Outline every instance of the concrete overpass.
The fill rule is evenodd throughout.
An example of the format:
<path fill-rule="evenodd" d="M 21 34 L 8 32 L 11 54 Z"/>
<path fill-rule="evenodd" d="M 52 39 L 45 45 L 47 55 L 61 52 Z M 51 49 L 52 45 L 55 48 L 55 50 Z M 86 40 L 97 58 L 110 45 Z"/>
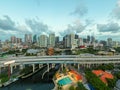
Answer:
<path fill-rule="evenodd" d="M 101 63 L 99 64 L 104 63 L 120 63 L 120 55 L 112 56 L 88 56 L 72 55 L 60 55 L 58 56 L 32 56 L 18 57 L 14 57 L 0 58 L 0 65 L 4 65 L 4 63 L 10 61 L 14 60 L 15 62 L 15 64 L 38 64 L 42 63 L 40 64 L 53 63 L 72 63 L 87 64 L 97 64 Z"/>
<path fill-rule="evenodd" d="M 52 64 L 61 63 L 63 67 L 63 64 L 78 64 L 78 69 L 79 67 L 79 65 L 86 65 L 88 66 L 98 64 L 96 65 L 101 64 L 107 64 L 111 63 L 116 64 L 120 64 L 120 55 L 112 56 L 95 56 L 93 55 L 89 56 L 85 55 L 87 56 L 73 55 L 59 55 L 57 56 L 30 56 L 18 57 L 14 57 L 0 58 L 0 67 L 2 67 L 6 66 L 5 63 L 10 61 L 14 61 L 13 65 L 12 63 L 11 66 L 11 72 L 12 70 L 12 66 L 17 65 L 21 65 L 19 66 L 23 67 L 23 65 L 27 64 L 31 64 L 33 67 L 33 72 L 35 68 L 35 64 L 42 64 L 40 65 L 44 64 L 48 64 L 48 68 L 49 68 L 49 64 L 52 63 Z"/>

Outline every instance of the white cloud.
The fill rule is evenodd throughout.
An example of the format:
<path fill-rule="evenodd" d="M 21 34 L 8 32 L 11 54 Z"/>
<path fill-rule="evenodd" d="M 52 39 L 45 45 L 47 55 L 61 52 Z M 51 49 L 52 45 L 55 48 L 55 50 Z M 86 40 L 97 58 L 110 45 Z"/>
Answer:
<path fill-rule="evenodd" d="M 81 17 L 85 16 L 88 12 L 88 11 L 87 7 L 83 4 L 81 4 L 77 6 L 74 11 L 69 14 L 74 15 L 76 15 L 80 17 Z"/>
<path fill-rule="evenodd" d="M 112 12 L 112 16 L 119 20 L 120 20 L 120 0 L 118 0 L 118 1 L 115 8 L 114 8 Z"/>
<path fill-rule="evenodd" d="M 107 32 L 116 33 L 120 31 L 120 25 L 118 23 L 110 22 L 109 23 L 103 24 L 97 24 L 97 28 L 99 31 L 100 32 Z"/>

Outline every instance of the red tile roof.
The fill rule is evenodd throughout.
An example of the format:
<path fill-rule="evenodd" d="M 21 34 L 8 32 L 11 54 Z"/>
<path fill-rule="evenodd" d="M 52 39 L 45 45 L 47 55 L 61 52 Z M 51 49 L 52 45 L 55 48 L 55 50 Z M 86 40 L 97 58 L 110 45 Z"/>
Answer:
<path fill-rule="evenodd" d="M 82 76 L 74 70 L 69 71 L 75 76 L 77 80 L 82 80 Z"/>
<path fill-rule="evenodd" d="M 96 75 L 98 76 L 103 74 L 105 72 L 101 70 L 93 70 L 92 72 Z"/>
<path fill-rule="evenodd" d="M 104 83 L 108 83 L 107 82 L 106 78 L 111 79 L 115 78 L 114 77 L 111 73 L 105 72 L 101 70 L 95 70 L 91 71 L 96 75 L 101 77 L 100 78 Z"/>

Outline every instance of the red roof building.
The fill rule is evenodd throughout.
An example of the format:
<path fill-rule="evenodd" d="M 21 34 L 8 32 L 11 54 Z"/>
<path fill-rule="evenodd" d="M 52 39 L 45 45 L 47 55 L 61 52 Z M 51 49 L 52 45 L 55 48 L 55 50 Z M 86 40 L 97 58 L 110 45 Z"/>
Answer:
<path fill-rule="evenodd" d="M 77 81 L 82 80 L 82 76 L 80 74 L 73 70 L 71 70 L 70 73 L 72 73 L 77 80 Z"/>
<path fill-rule="evenodd" d="M 102 81 L 107 84 L 107 82 L 106 78 L 111 79 L 115 78 L 114 77 L 111 73 L 105 72 L 101 70 L 94 70 L 92 71 L 95 75 L 99 76 Z"/>

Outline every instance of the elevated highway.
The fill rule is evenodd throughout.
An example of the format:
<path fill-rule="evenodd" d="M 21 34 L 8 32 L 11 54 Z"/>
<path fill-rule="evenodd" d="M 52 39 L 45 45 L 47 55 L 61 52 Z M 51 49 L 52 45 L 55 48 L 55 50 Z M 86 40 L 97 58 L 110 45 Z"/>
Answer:
<path fill-rule="evenodd" d="M 48 70 L 49 72 L 49 64 L 54 64 L 58 63 L 62 64 L 61 66 L 63 67 L 63 63 L 64 65 L 67 64 L 77 64 L 79 69 L 80 64 L 81 65 L 89 67 L 92 65 L 107 64 L 111 63 L 115 65 L 120 65 L 120 55 L 112 56 L 93 56 L 95 55 L 88 56 L 72 55 L 60 55 L 58 56 L 30 56 L 18 57 L 14 57 L 0 58 L 0 67 L 10 66 L 11 70 L 11 74 L 13 70 L 13 66 L 18 65 L 20 65 L 21 69 L 24 68 L 25 63 L 26 64 L 31 64 L 33 68 L 33 73 L 35 70 L 35 64 L 39 64 L 39 66 L 45 64 L 47 64 L 48 66 Z M 12 62 L 10 61 L 14 62 L 10 64 L 5 64 L 8 62 Z"/>
<path fill-rule="evenodd" d="M 66 64 L 64 63 L 68 64 L 66 63 L 72 63 L 87 64 L 94 64 L 109 63 L 120 63 L 120 55 L 112 56 L 88 56 L 72 55 L 61 55 L 57 56 L 32 56 L 18 57 L 14 57 L 0 58 L 0 65 L 4 65 L 4 63 L 10 61 L 14 60 L 15 62 L 15 64 L 44 64 L 48 63 L 46 64 L 53 63 L 59 63 L 64 64 L 62 63 Z"/>

